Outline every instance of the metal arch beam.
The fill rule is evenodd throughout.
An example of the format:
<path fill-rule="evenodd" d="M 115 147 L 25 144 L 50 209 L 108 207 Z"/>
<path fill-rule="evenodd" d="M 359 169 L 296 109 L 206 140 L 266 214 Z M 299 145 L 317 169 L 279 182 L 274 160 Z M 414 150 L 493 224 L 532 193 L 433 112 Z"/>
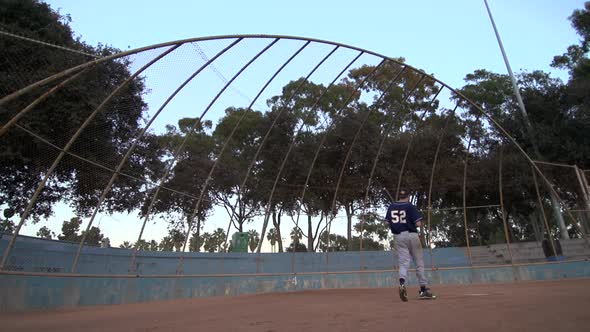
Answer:
<path fill-rule="evenodd" d="M 406 150 L 400 171 L 400 175 L 398 179 L 398 184 L 397 184 L 395 196 L 397 201 L 398 196 L 401 186 L 401 180 L 403 176 L 405 169 L 406 162 L 413 143 L 413 141 L 417 135 L 418 131 L 418 126 L 420 126 L 419 122 L 416 129 L 411 136 L 407 146 Z M 444 88 L 445 87 L 441 87 L 434 96 L 429 104 L 432 105 L 440 93 Z M 423 120 L 427 112 L 425 110 L 420 119 Z"/>
<path fill-rule="evenodd" d="M 194 128 L 201 122 L 203 118 L 220 96 L 243 71 L 247 68 L 263 53 L 268 49 L 269 46 L 262 50 L 251 59 L 233 76 L 211 101 L 199 117 L 190 128 Z M 176 150 L 172 159 L 163 176 L 160 180 L 160 184 L 165 181 L 174 164 L 174 162 L 180 154 L 190 135 L 190 132 L 183 140 Z M 161 184 L 152 197 L 152 199 L 148 208 L 148 213 L 146 213 L 138 241 L 140 240 L 146 223 L 149 216 L 149 212 L 155 203 L 161 187 Z M 224 49 L 218 54 L 219 56 L 226 51 L 234 46 L 244 38 L 239 38 Z M 208 61 L 205 65 L 194 74 L 195 76 L 202 69 L 214 61 L 218 57 L 216 56 Z M 273 44 L 277 41 L 275 40 L 272 44 Z"/>
<path fill-rule="evenodd" d="M 335 190 L 334 196 L 332 201 L 331 210 L 332 212 L 335 209 L 337 197 L 339 191 L 341 180 L 342 180 L 345 168 L 352 153 L 352 149 L 354 146 L 359 136 L 361 131 L 369 117 L 376 108 L 371 108 L 367 113 L 359 126 L 351 143 L 348 151 L 344 161 L 341 168 Z M 386 88 L 381 94 L 375 103 L 376 105 L 380 102 L 387 92 L 393 85 L 405 70 L 406 67 L 402 67 L 402 69 L 391 79 Z M 367 78 L 377 71 L 377 69 L 385 63 L 388 59 L 383 59 L 366 77 L 363 81 L 358 84 L 360 88 L 364 83 Z M 329 239 L 331 224 L 333 217 L 329 221 L 327 218 L 327 228 L 328 232 L 327 234 L 328 248 L 325 255 L 327 255 L 329 248 Z M 298 228 L 299 212 L 298 214 L 296 226 Z M 296 250 L 293 250 L 293 261 L 294 257 Z M 361 247 L 362 245 L 362 235 L 361 237 Z M 303 196 L 302 199 L 303 202 Z"/>
<path fill-rule="evenodd" d="M 267 38 L 276 38 L 294 40 L 302 40 L 337 46 L 354 50 L 367 54 L 387 59 L 401 66 L 405 66 L 414 71 L 422 73 L 428 78 L 431 79 L 445 87 L 474 107 L 480 113 L 491 121 L 496 128 L 502 132 L 517 148 L 525 157 L 529 163 L 533 163 L 532 159 L 507 131 L 478 105 L 461 93 L 444 82 L 412 66 L 393 58 L 388 57 L 375 52 L 341 43 L 312 38 L 308 38 L 284 35 L 244 34 L 238 34 L 236 35 L 225 35 L 191 38 L 178 40 L 161 43 L 126 51 L 91 61 L 87 63 L 74 67 L 32 84 L 22 89 L 0 99 L 0 112 L 3 112 L 3 106 L 8 102 L 38 87 L 52 82 L 60 78 L 76 72 L 89 66 L 135 54 L 145 51 L 178 44 L 203 41 L 240 38 L 244 39 Z M 551 184 L 546 177 L 541 176 L 547 184 Z M 533 166 L 539 173 L 540 171 L 534 164 Z"/>
<path fill-rule="evenodd" d="M 301 210 L 311 175 L 320 152 L 332 128 L 333 123 L 331 123 L 324 133 L 316 151 L 313 158 L 307 174 L 305 183 L 300 198 L 299 196 L 300 205 L 297 211 L 296 225 L 298 225 L 299 217 L 300 219 Z M 347 98 L 343 103 L 339 113 L 345 109 L 352 99 L 356 93 L 364 84 L 369 77 L 373 75 L 383 62 L 383 60 L 379 65 L 374 68 L 362 81 L 358 83 L 351 94 Z M 326 250 L 326 254 L 329 250 L 329 228 L 328 230 L 328 249 Z M 363 53 L 359 53 L 355 60 L 359 58 Z M 331 211 L 330 210 L 330 214 L 334 216 L 336 214 Z M 327 221 L 329 226 L 331 221 Z"/>
<path fill-rule="evenodd" d="M 68 69 L 32 84 L 0 99 L 0 107 L 3 107 L 6 103 L 19 97 L 39 87 L 50 83 L 65 76 L 75 73 L 87 67 L 102 63 L 108 61 L 154 49 L 180 44 L 203 41 L 227 39 L 274 39 L 297 40 L 309 41 L 337 46 L 354 50 L 379 57 L 388 59 L 401 65 L 405 65 L 399 60 L 389 58 L 380 54 L 364 49 L 340 43 L 313 38 L 307 38 L 294 36 L 282 35 L 248 34 L 238 34 L 234 35 L 225 35 L 201 37 L 183 39 L 155 44 L 126 51 L 97 59 Z M 420 71 L 412 66 L 406 65 L 416 71 Z M 431 75 L 427 75 L 433 78 Z"/>
<path fill-rule="evenodd" d="M 293 59 L 292 58 L 284 65 L 271 77 L 253 100 L 235 126 L 229 136 L 224 143 L 221 150 L 218 155 L 217 159 L 210 170 L 201 190 L 199 197 L 191 214 L 188 219 L 188 228 L 178 265 L 177 273 L 182 273 L 183 253 L 185 251 L 189 238 L 190 232 L 192 228 L 192 220 L 198 213 L 202 201 L 206 191 L 217 165 L 235 132 L 246 115 L 260 95 L 284 67 L 289 62 Z M 276 38 L 258 53 L 244 66 L 240 72 L 229 81 L 221 92 L 223 92 L 233 81 L 238 75 L 263 54 L 280 40 L 280 38 Z M 211 106 L 215 100 L 209 105 Z"/>
<path fill-rule="evenodd" d="M 246 111 L 249 111 L 262 93 L 283 69 L 296 57 L 312 42 L 308 41 L 303 45 L 286 61 L 282 65 L 260 90 L 259 92 L 249 105 Z M 260 144 L 249 166 L 240 188 L 245 186 L 254 165 L 264 145 L 282 112 L 281 110 L 267 131 Z M 235 213 L 235 209 L 239 201 L 240 196 L 238 191 L 238 201 L 236 201 L 236 205 L 232 206 L 228 228 L 224 242 L 226 245 L 229 232 Z M 327 56 L 312 70 L 301 84 L 297 88 L 296 92 L 327 58 L 334 53 L 337 47 Z M 245 115 L 239 120 L 231 134 L 226 141 L 220 155 L 222 154 L 226 144 L 230 141 Z M 218 159 L 213 166 L 212 170 L 210 172 L 210 176 L 211 176 L 216 166 Z M 187 233 L 183 250 L 186 248 L 186 242 L 188 239 L 189 233 Z M 193 213 L 197 213 L 198 205 Z M 206 186 L 202 189 L 205 190 Z M 181 260 L 182 262 L 182 255 Z"/>
<path fill-rule="evenodd" d="M 242 39 L 238 39 L 217 54 L 213 58 L 203 65 L 172 93 L 160 108 L 156 112 L 137 136 L 112 175 L 107 185 L 104 189 L 98 201 L 92 214 L 86 229 L 82 236 L 72 267 L 72 273 L 75 271 L 82 248 L 87 235 L 99 209 L 113 185 L 123 167 L 135 149 L 136 146 L 159 115 L 172 99 L 195 77 L 205 68 L 221 55 L 238 43 Z M 136 249 L 139 243 L 139 239 L 135 245 L 132 257 L 132 261 L 134 261 L 136 256 Z M 142 233 L 145 225 L 145 221 L 142 226 Z"/>
<path fill-rule="evenodd" d="M 178 48 L 181 44 L 176 44 L 165 51 L 150 61 L 122 83 L 93 111 L 70 139 L 64 148 L 60 153 L 44 176 L 42 180 L 38 185 L 34 194 L 33 195 L 21 217 L 20 221 L 16 228 L 14 233 L 5 251 L 1 262 L 0 263 L 0 270 L 3 270 L 6 262 L 9 256 L 17 236 L 20 230 L 28 216 L 33 206 L 36 202 L 47 181 L 57 167 L 60 162 L 86 127 L 90 124 L 97 114 L 102 111 L 107 103 L 134 79 L 154 63 L 158 61 L 174 50 Z"/>
<path fill-rule="evenodd" d="M 79 155 L 63 149 L 50 142 L 46 139 L 26 128 L 16 124 L 15 127 L 25 132 L 38 140 L 60 152 L 63 151 L 68 155 L 82 161 L 101 169 L 110 172 L 115 172 L 115 169 L 106 166 L 97 162 L 90 160 Z M 153 182 L 146 179 L 139 178 L 124 172 L 119 172 L 119 175 L 136 181 L 141 182 L 147 185 L 158 185 Z M 161 186 L 163 188 L 167 190 L 175 193 L 182 196 L 188 197 L 192 199 L 197 199 L 197 197 L 186 193 L 185 192 L 181 192 L 169 187 Z"/>
<path fill-rule="evenodd" d="M 442 141 L 446 133 L 447 128 L 451 118 L 453 117 L 458 107 L 458 103 L 451 112 L 450 111 L 446 118 L 444 126 L 439 135 L 439 139 L 435 153 L 432 166 L 429 184 L 428 198 L 427 209 L 427 239 L 426 243 L 428 244 L 431 258 L 431 268 L 434 269 L 434 256 L 432 255 L 431 236 L 431 225 L 432 203 L 432 191 L 436 166 L 438 158 L 442 144 Z"/>
<path fill-rule="evenodd" d="M 343 171 L 352 152 L 352 148 L 359 136 L 361 131 L 364 124 L 368 119 L 369 115 L 373 112 L 374 108 L 372 108 L 367 114 L 363 120 L 363 123 L 359 127 L 354 137 L 342 167 L 340 172 L 340 176 L 338 182 L 332 204 L 332 209 L 334 209 L 340 181 L 343 175 Z M 405 72 L 406 68 L 405 65 L 390 81 L 387 86 L 383 91 L 375 103 L 378 104 L 382 100 L 386 93 L 397 81 L 400 76 Z M 368 183 L 367 190 L 363 206 L 363 213 L 360 215 L 364 216 L 365 211 L 368 200 L 368 196 L 370 184 L 376 167 L 376 162 L 374 162 L 369 178 Z M 362 234 L 364 222 L 364 218 L 361 217 L 361 234 Z M 362 235 L 360 238 L 360 249 L 362 252 Z M 376 158 L 378 160 L 379 151 Z M 380 147 L 384 146 L 381 143 Z M 329 237 L 329 230 L 328 232 L 328 239 Z"/>
<path fill-rule="evenodd" d="M 359 251 L 361 252 L 360 259 L 360 265 L 362 270 L 363 262 L 363 258 L 362 254 L 363 248 L 363 238 L 362 234 L 364 229 L 365 215 L 369 199 L 369 195 L 373 177 L 378 163 L 379 157 L 381 154 L 387 137 L 390 131 L 393 127 L 395 118 L 392 118 L 385 131 L 372 166 L 371 172 L 367 183 L 365 197 L 363 203 L 363 209 L 361 215 L 360 226 Z M 400 178 L 402 176 L 406 157 L 407 157 L 413 139 L 417 133 L 417 131 L 415 131 L 412 136 L 410 141 L 408 144 L 406 152 L 400 173 Z M 411 96 L 425 76 L 423 74 L 420 79 L 405 97 L 404 101 Z M 433 103 L 445 87 L 441 86 L 429 103 L 430 106 Z M 395 200 L 389 193 L 386 188 L 384 188 L 391 200 Z M 399 181 L 396 193 L 396 200 L 399 190 Z M 425 110 L 421 118 L 425 116 L 426 112 Z M 405 69 L 405 66 L 402 70 L 402 73 Z"/>
<path fill-rule="evenodd" d="M 465 154 L 464 164 L 463 179 L 462 191 L 463 201 L 463 215 L 465 231 L 465 236 L 468 254 L 469 261 L 471 266 L 473 266 L 472 255 L 471 251 L 469 238 L 468 234 L 467 213 L 466 202 L 467 196 L 466 198 L 467 175 L 468 163 L 470 154 L 470 150 L 473 138 L 471 135 L 470 136 Z M 477 123 L 479 120 L 479 115 L 478 115 L 475 122 Z"/>
<path fill-rule="evenodd" d="M 281 115 L 283 114 L 284 108 L 279 110 L 279 111 L 275 119 L 269 128 L 262 141 L 249 167 L 245 178 L 243 182 L 241 187 L 244 187 L 248 178 L 252 168 L 256 161 L 257 157 L 261 151 L 263 146 L 265 143 L 276 123 Z M 316 71 L 328 58 L 332 56 L 339 47 L 340 46 L 336 46 L 312 69 L 301 83 L 297 86 L 295 90 L 289 98 L 287 103 L 291 101 L 296 94 Z M 229 235 L 229 231 L 233 220 L 235 205 L 232 208 L 232 213 L 230 217 L 230 221 L 228 226 L 228 230 L 226 234 L 225 244 L 227 244 L 227 240 Z M 300 48 L 294 56 L 303 50 L 310 43 L 309 41 Z"/>
<path fill-rule="evenodd" d="M 366 191 L 365 198 L 363 204 L 363 210 L 362 215 L 364 215 L 368 204 L 370 190 L 374 174 L 381 154 L 385 144 L 386 139 L 393 128 L 394 124 L 395 118 L 392 118 L 388 125 L 383 133 L 383 137 L 380 142 L 376 157 L 375 157 L 371 171 L 366 188 L 365 193 Z M 410 90 L 410 92 L 405 95 L 403 101 L 405 102 L 412 94 L 417 88 L 420 83 L 425 78 L 422 75 L 420 79 Z M 431 100 L 429 104 L 432 104 L 443 88 L 442 86 Z M 391 200 L 395 200 L 395 198 L 389 194 L 386 187 L 384 189 Z M 364 218 L 361 218 L 361 234 L 364 224 Z M 360 249 L 362 252 L 362 236 L 360 242 Z M 398 75 L 402 73 L 406 68 L 404 67 Z M 426 112 L 422 114 L 424 116 Z M 390 85 L 387 89 L 389 89 Z M 384 96 L 382 95 L 380 98 Z"/>
<path fill-rule="evenodd" d="M 68 84 L 76 79 L 83 74 L 87 72 L 87 70 L 93 67 L 92 65 L 81 70 L 69 77 L 46 92 L 31 103 L 11 118 L 8 122 L 4 124 L 0 130 L 0 138 L 25 115 L 35 107 L 50 96 Z"/>
<path fill-rule="evenodd" d="M 514 260 L 509 237 L 507 220 L 506 217 L 506 212 L 504 204 L 503 187 L 503 147 L 500 147 L 499 170 L 498 174 L 499 190 L 499 194 L 501 209 L 503 227 L 506 241 L 507 249 L 510 257 L 510 261 L 513 266 L 514 264 Z"/>
<path fill-rule="evenodd" d="M 8 102 L 17 98 L 37 88 L 53 82 L 56 80 L 78 72 L 93 65 L 150 50 L 173 45 L 201 41 L 225 39 L 246 38 L 275 38 L 312 41 L 320 43 L 340 46 L 372 55 L 385 58 L 418 72 L 423 72 L 413 67 L 403 63 L 398 60 L 385 57 L 377 53 L 343 44 L 317 39 L 288 36 L 274 35 L 226 35 L 222 36 L 217 36 L 194 38 L 180 40 L 162 43 L 123 52 L 102 58 L 74 67 L 32 84 L 0 99 L 0 113 L 6 111 L 4 107 Z M 478 105 L 458 91 L 454 89 L 445 83 L 435 78 L 432 75 L 424 74 L 428 77 L 432 79 L 456 94 L 460 98 L 464 100 L 471 105 L 494 125 L 523 155 L 526 159 L 539 174 L 539 175 L 548 186 L 550 191 L 562 202 L 557 193 L 552 187 L 550 182 L 533 162 L 531 158 L 509 133 L 496 121 L 489 115 Z M 569 211 L 566 211 L 573 220 L 574 218 Z M 589 239 L 585 238 L 587 245 Z M 576 223 L 573 224 L 578 227 Z"/>
<path fill-rule="evenodd" d="M 262 244 L 265 231 L 270 215 L 270 209 L 276 187 L 287 160 L 295 144 L 296 140 L 304 125 L 304 123 L 302 123 L 295 134 L 288 149 L 282 162 L 272 187 L 270 195 L 266 206 L 267 206 L 263 223 L 263 229 L 261 233 L 261 240 L 257 248 L 257 253 L 260 254 Z M 313 105 L 309 109 L 314 109 L 319 102 L 334 84 L 341 75 L 364 53 L 361 52 L 342 69 L 342 70 L 333 80 L 320 95 Z M 333 52 L 337 49 L 335 48 L 332 52 Z"/>
<path fill-rule="evenodd" d="M 331 210 L 334 211 L 336 208 L 336 203 L 341 181 L 343 176 L 346 165 L 352 153 L 352 148 L 353 148 L 368 117 L 372 111 L 372 109 L 366 116 L 363 121 L 359 127 L 351 144 L 348 151 L 340 171 L 332 202 Z M 404 97 L 402 102 L 405 102 L 413 93 L 418 87 L 425 77 L 422 75 L 416 83 Z M 396 82 L 398 77 L 405 71 L 405 66 L 390 82 L 388 86 L 381 95 L 376 103 L 378 103 L 384 96 L 386 91 Z M 373 171 L 375 170 L 377 162 L 379 158 L 381 149 L 376 156 L 371 175 L 374 175 Z M 389 133 L 389 130 L 384 135 L 380 147 L 382 147 Z M 329 238 L 330 228 L 331 224 L 332 218 L 329 223 L 328 232 L 328 240 Z M 363 221 L 361 221 L 361 230 L 363 227 Z M 362 247 L 362 235 L 360 242 Z M 395 118 L 392 118 L 392 125 Z M 390 130 L 393 126 L 389 126 Z M 369 178 L 369 184 L 371 181 Z"/>
<path fill-rule="evenodd" d="M 296 40 L 309 41 L 323 44 L 332 45 L 353 50 L 378 57 L 386 59 L 399 65 L 404 66 L 414 71 L 424 74 L 427 78 L 431 79 L 452 91 L 470 103 L 477 107 L 477 105 L 448 85 L 433 76 L 422 71 L 397 59 L 391 58 L 369 50 L 341 43 L 323 40 L 321 39 L 282 35 L 248 34 L 237 34 L 235 35 L 225 35 L 201 37 L 183 39 L 161 43 L 125 51 L 88 62 L 71 68 L 30 85 L 0 99 L 0 107 L 2 107 L 8 102 L 40 86 L 46 85 L 65 76 L 75 73 L 83 69 L 103 62 L 117 59 L 123 57 L 132 55 L 146 51 L 173 45 L 204 41 L 228 39 L 266 39 L 277 38 L 287 40 Z M 0 112 L 4 111 L 0 108 Z"/>
<path fill-rule="evenodd" d="M 157 185 L 157 189 L 152 198 L 144 216 L 141 229 L 134 247 L 132 257 L 130 271 L 134 271 L 135 267 L 135 261 L 137 253 L 137 247 L 142 237 L 145 227 L 157 198 L 164 182 L 167 178 L 174 165 L 174 162 L 180 154 L 185 142 L 192 133 L 195 127 L 200 123 L 202 117 L 192 125 L 190 130 L 182 144 L 174 151 L 173 158 L 169 163 L 165 170 L 164 174 L 160 179 Z M 146 127 L 150 126 L 157 116 L 180 91 L 202 71 L 226 52 L 243 40 L 238 38 L 223 49 L 210 59 L 198 69 L 177 88 L 162 105 L 155 114 L 147 125 Z M 198 199 L 194 195 L 193 198 Z"/>
<path fill-rule="evenodd" d="M 370 190 L 372 183 L 374 174 L 378 163 L 379 157 L 383 149 L 386 138 L 393 127 L 394 123 L 394 118 L 392 118 L 388 125 L 385 129 L 384 133 L 377 151 L 377 155 L 373 161 L 373 165 L 371 169 L 365 192 L 365 197 L 363 203 L 363 211 L 361 215 L 361 235 L 363 231 L 364 227 L 364 217 L 368 203 Z M 363 240 L 362 235 L 360 238 L 360 251 L 362 251 Z M 401 71 L 396 75 L 400 75 L 407 69 L 404 66 Z M 389 193 L 385 187 L 385 190 L 389 196 Z M 391 86 L 391 85 L 387 87 L 387 91 Z M 393 197 L 390 198 L 393 199 Z"/>
<path fill-rule="evenodd" d="M 551 229 L 549 225 L 548 220 L 542 200 L 537 179 L 535 170 L 531 167 L 537 198 L 539 206 L 543 219 L 548 238 L 554 255 L 558 263 L 558 264 L 562 264 L 557 254 L 556 247 L 553 237 L 551 233 Z"/>

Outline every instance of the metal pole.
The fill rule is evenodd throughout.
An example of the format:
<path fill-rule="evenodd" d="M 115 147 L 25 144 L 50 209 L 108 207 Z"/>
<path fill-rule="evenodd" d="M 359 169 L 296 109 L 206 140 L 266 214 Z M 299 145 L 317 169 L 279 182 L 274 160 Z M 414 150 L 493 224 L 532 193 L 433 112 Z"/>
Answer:
<path fill-rule="evenodd" d="M 443 138 L 445 137 L 447 128 L 451 119 L 454 115 L 458 107 L 458 103 L 455 107 L 448 115 L 443 128 L 440 133 L 436 151 L 434 156 L 430 178 L 429 185 L 428 197 L 427 210 L 427 233 L 428 241 L 426 241 L 429 245 L 429 251 L 431 259 L 431 268 L 434 272 L 435 266 L 433 252 L 431 244 L 431 226 L 432 204 L 432 191 L 435 172 L 439 154 L 442 144 Z"/>
<path fill-rule="evenodd" d="M 534 130 L 529 120 L 527 112 L 518 88 L 517 83 L 508 60 L 505 50 L 498 31 L 490 9 L 487 0 L 484 0 L 485 5 L 497 39 L 507 70 L 512 83 L 513 88 L 525 125 L 527 132 L 537 158 L 542 159 L 535 139 Z M 569 239 L 565 222 L 560 210 L 557 197 L 551 192 L 550 193 L 552 205 L 551 205 L 558 222 L 561 229 L 561 234 L 563 239 Z"/>
<path fill-rule="evenodd" d="M 584 171 L 575 166 L 578 175 L 578 179 L 582 188 L 584 195 L 586 206 L 584 209 L 585 211 L 586 209 L 585 213 L 588 218 L 587 220 L 586 218 L 586 228 L 587 226 L 589 233 L 590 231 L 590 187 L 585 176 Z"/>
<path fill-rule="evenodd" d="M 537 195 L 539 206 L 541 210 L 548 238 L 550 242 L 553 253 L 559 263 L 559 257 L 558 259 L 556 248 L 551 231 L 549 227 L 548 221 L 544 208 L 537 180 L 536 174 L 536 170 L 533 168 L 531 168 L 533 174 L 533 178 Z"/>
<path fill-rule="evenodd" d="M 295 145 L 297 139 L 304 126 L 304 123 L 301 123 L 298 128 L 296 133 L 294 134 L 288 149 L 278 171 L 266 205 L 266 209 L 263 221 L 263 226 L 261 234 L 261 238 L 264 236 L 270 215 L 272 205 L 271 205 L 276 188 L 281 176 L 282 172 L 293 149 Z M 330 89 L 336 82 L 339 77 L 351 66 L 363 53 L 359 53 L 354 59 L 349 62 L 347 66 L 345 66 L 339 74 L 335 76 L 332 82 L 328 85 L 310 108 L 310 109 L 314 109 L 318 105 L 320 101 L 323 97 Z M 257 248 L 256 252 L 260 254 L 262 243 L 261 241 Z M 301 201 L 300 204 L 304 204 Z M 335 48 L 333 51 L 337 50 Z"/>
<path fill-rule="evenodd" d="M 469 152 L 471 145 L 472 141 L 472 137 L 470 137 L 469 140 L 466 153 L 464 162 L 463 183 L 462 187 L 463 205 L 463 215 L 465 231 L 465 235 L 466 243 L 470 265 L 473 266 L 472 256 L 469 239 L 468 228 L 468 221 L 466 205 L 466 197 L 467 173 L 469 156 Z"/>
<path fill-rule="evenodd" d="M 485 5 L 490 18 L 500 49 L 512 83 L 514 92 L 528 132 L 530 140 L 534 142 L 533 129 L 528 118 L 528 115 L 521 96 L 513 73 L 510 65 L 502 42 L 490 9 L 487 0 L 484 0 Z M 538 156 L 539 152 L 536 144 L 533 143 L 534 149 Z"/>
<path fill-rule="evenodd" d="M 505 210 L 504 204 L 503 193 L 502 170 L 503 160 L 503 147 L 501 147 L 500 150 L 499 174 L 499 190 L 501 209 L 502 219 L 504 230 L 507 248 L 510 257 L 510 261 L 513 266 L 514 264 L 513 255 L 512 253 L 509 236 Z"/>

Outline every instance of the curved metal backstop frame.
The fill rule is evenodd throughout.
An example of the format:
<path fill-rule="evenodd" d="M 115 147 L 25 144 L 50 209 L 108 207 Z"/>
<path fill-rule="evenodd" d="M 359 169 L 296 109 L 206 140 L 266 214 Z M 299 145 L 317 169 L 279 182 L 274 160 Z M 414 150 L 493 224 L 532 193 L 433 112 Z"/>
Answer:
<path fill-rule="evenodd" d="M 38 139 L 43 139 L 25 128 L 19 126 L 18 121 L 48 98 L 95 66 L 105 62 L 153 50 L 163 50 L 123 82 L 86 118 L 77 131 L 62 148 L 46 142 L 61 151 L 39 183 L 25 210 L 21 213 L 19 221 L 0 262 L 0 270 L 4 270 L 16 239 L 46 183 L 65 156 L 69 155 L 96 164 L 73 153 L 70 149 L 88 125 L 103 111 L 106 104 L 124 89 L 126 85 L 156 63 L 168 56 L 184 44 L 216 40 L 229 40 L 229 44 L 200 67 L 173 91 L 137 135 L 122 160 L 114 169 L 98 164 L 101 168 L 113 173 L 94 208 L 72 264 L 70 273 L 75 273 L 86 235 L 92 226 L 96 216 L 118 176 L 128 176 L 121 171 L 138 143 L 169 104 L 190 82 L 223 55 L 231 51 L 245 40 L 260 39 L 269 40 L 268 44 L 253 56 L 218 92 L 191 127 L 189 132 L 174 153 L 173 158 L 158 182 L 145 214 L 137 243 L 141 240 L 145 227 L 161 189 L 169 175 L 174 163 L 182 152 L 186 142 L 207 113 L 220 97 L 243 72 L 260 57 L 282 40 L 298 41 L 303 43 L 285 62 L 280 65 L 251 101 L 242 117 L 238 120 L 224 144 L 204 183 L 198 193 L 179 193 L 197 200 L 189 219 L 188 228 L 183 246 L 183 252 L 187 245 L 194 219 L 199 211 L 217 163 L 247 112 L 251 110 L 257 100 L 281 71 L 307 47 L 312 44 L 324 44 L 330 47 L 330 51 L 316 63 L 297 89 L 307 82 L 312 74 L 340 49 L 356 52 L 356 56 L 346 64 L 316 100 L 314 106 L 318 104 L 340 77 L 364 54 L 370 55 L 381 59 L 378 65 L 353 88 L 344 102 L 338 106 L 338 112 L 344 110 L 370 77 L 384 64 L 391 63 L 402 69 L 390 81 L 386 90 L 397 82 L 403 72 L 411 72 L 420 78 L 404 96 L 404 101 L 412 97 L 415 90 L 424 79 L 440 86 L 430 103 L 434 103 L 441 92 L 445 89 L 478 112 L 477 118 L 484 118 L 515 147 L 530 165 L 537 185 L 537 194 L 542 208 L 537 176 L 557 198 L 557 193 L 549 180 L 511 134 L 482 108 L 451 87 L 434 77 L 401 61 L 366 50 L 338 43 L 315 39 L 275 35 L 230 35 L 179 40 L 131 50 L 94 60 L 66 70 L 24 88 L 0 99 L 0 112 L 6 112 L 7 105 L 30 92 L 40 89 L 48 89 L 22 110 L 10 110 L 17 113 L 0 128 L 0 137 L 16 128 L 26 131 Z M 358 137 L 372 109 L 359 124 L 342 164 L 332 199 L 332 212 L 325 227 L 329 231 L 337 210 L 337 199 L 346 166 Z M 440 131 L 438 144 L 432 164 L 427 200 L 427 234 L 430 234 L 432 205 L 431 198 L 439 151 L 447 129 L 448 120 L 455 114 L 458 104 L 448 112 L 446 124 Z M 263 220 L 262 235 L 257 251 L 260 252 L 270 215 L 270 208 L 279 179 L 303 125 L 298 129 L 286 151 L 269 195 Z M 369 192 L 374 182 L 374 173 L 386 138 L 395 125 L 393 117 L 382 134 L 380 146 L 367 184 L 362 215 L 369 207 Z M 468 235 L 466 194 L 468 162 L 471 143 L 470 137 L 465 155 L 462 193 L 464 224 L 470 262 L 473 266 Z M 500 157 L 499 172 L 499 202 L 496 206 L 501 208 L 507 247 L 512 265 L 514 263 L 506 223 L 503 199 L 502 162 Z M 331 129 L 331 124 L 325 132 L 317 149 L 310 167 L 303 171 L 307 176 L 299 200 L 304 201 L 309 179 L 314 169 L 315 162 Z M 262 149 L 281 114 L 279 113 L 261 141 L 259 147 L 241 183 L 245 184 Z M 405 151 L 396 190 L 400 187 L 406 163 L 417 129 L 412 135 Z M 177 273 L 182 274 L 183 254 L 178 261 Z M 298 228 L 301 205 L 298 210 L 295 224 Z M 575 226 L 579 228 L 573 215 L 566 210 Z M 131 261 L 132 273 L 136 256 L 135 249 Z M 326 264 L 329 264 L 329 249 L 326 253 Z M 546 216 L 543 214 L 547 229 L 549 229 Z M 555 246 L 552 240 L 551 245 L 555 254 Z M 365 221 L 361 217 L 361 230 Z M 228 228 L 232 225 L 232 213 Z M 385 91 L 378 97 L 383 98 Z M 363 246 L 361 237 L 361 252 Z"/>

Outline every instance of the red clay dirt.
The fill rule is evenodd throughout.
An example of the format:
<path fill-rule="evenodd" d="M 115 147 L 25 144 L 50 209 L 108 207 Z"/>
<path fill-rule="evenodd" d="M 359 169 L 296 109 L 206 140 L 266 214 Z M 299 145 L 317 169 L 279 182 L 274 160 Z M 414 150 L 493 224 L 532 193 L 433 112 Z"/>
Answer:
<path fill-rule="evenodd" d="M 0 331 L 110 331 L 289 331 L 487 331 L 588 331 L 590 324 L 590 279 L 485 285 L 439 286 L 432 289 L 439 297 L 435 300 L 417 300 L 417 288 L 409 287 L 410 302 L 404 303 L 399 299 L 396 288 L 382 289 L 339 289 L 224 297 L 201 298 L 171 301 L 107 306 L 96 306 L 71 309 L 10 313 L 0 313 Z"/>

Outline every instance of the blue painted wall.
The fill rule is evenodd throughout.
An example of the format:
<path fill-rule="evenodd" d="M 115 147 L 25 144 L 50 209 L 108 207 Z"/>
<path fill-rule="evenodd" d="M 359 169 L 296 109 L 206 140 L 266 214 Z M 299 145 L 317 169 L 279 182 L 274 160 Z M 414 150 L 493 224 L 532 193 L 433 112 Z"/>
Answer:
<path fill-rule="evenodd" d="M 117 304 L 199 297 L 233 295 L 332 288 L 361 288 L 390 287 L 396 284 L 397 278 L 394 271 L 378 271 L 380 272 L 302 274 L 290 275 L 193 276 L 153 277 L 129 277 L 125 276 L 99 277 L 89 275 L 83 276 L 67 276 L 61 275 L 51 276 L 19 275 L 0 273 L 0 311 L 12 311 L 70 307 L 103 304 Z M 590 261 L 579 261 L 510 267 L 475 268 L 462 268 L 428 271 L 428 276 L 433 284 L 458 284 L 508 282 L 515 280 L 549 280 L 553 279 L 590 277 Z M 409 282 L 415 284 L 413 277 Z"/>
<path fill-rule="evenodd" d="M 370 270 L 390 270 L 398 265 L 397 260 L 392 251 L 366 251 L 360 252 L 302 253 L 184 253 L 182 270 L 182 274 L 221 274 L 319 272 Z M 90 247 L 84 247 L 78 265 L 76 272 L 83 274 L 130 274 L 149 275 L 164 275 L 177 274 L 180 254 L 173 252 L 139 252 L 136 259 L 135 269 L 131 269 L 132 251 L 127 249 Z M 30 237 L 19 236 L 12 251 L 6 269 L 11 271 L 66 273 L 70 272 L 72 263 L 78 247 L 76 243 L 47 240 Z M 441 248 L 433 251 L 435 267 L 470 266 L 463 248 Z M 0 238 L 0 252 L 4 252 L 10 237 L 5 235 Z M 425 265 L 430 268 L 432 260 L 429 251 L 424 252 Z"/>
<path fill-rule="evenodd" d="M 138 256 L 139 275 L 129 275 L 130 251 L 122 249 L 85 248 L 77 275 L 61 274 L 69 271 L 77 244 L 20 237 L 10 258 L 10 271 L 0 272 L 0 310 L 5 311 L 57 308 L 104 304 L 120 304 L 197 297 L 291 291 L 328 288 L 389 287 L 396 284 L 397 276 L 395 269 L 397 264 L 391 252 L 346 252 L 325 254 L 319 253 L 248 254 L 242 253 L 223 254 L 187 253 L 184 262 L 184 275 L 176 275 L 179 253 L 145 252 Z M 434 251 L 434 256 L 438 269 L 428 269 L 427 274 L 431 284 L 460 284 L 506 282 L 518 280 L 543 280 L 590 277 L 590 261 L 557 262 L 517 266 L 497 266 L 481 268 L 469 268 L 463 248 L 445 248 Z M 0 250 L 4 250 L 8 240 L 6 236 L 0 240 Z M 409 284 L 416 284 L 415 277 L 411 274 Z M 429 266 L 429 253 L 425 252 Z"/>

